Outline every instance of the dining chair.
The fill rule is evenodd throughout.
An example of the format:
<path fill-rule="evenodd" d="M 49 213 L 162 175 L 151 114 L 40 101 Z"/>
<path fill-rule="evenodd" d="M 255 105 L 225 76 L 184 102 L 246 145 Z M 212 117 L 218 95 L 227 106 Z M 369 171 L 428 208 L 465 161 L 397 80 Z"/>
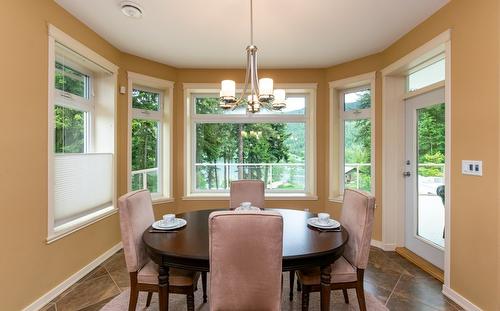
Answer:
<path fill-rule="evenodd" d="M 155 221 L 154 217 L 150 192 L 147 190 L 141 190 L 128 193 L 120 197 L 118 203 L 119 207 L 120 225 L 123 246 L 126 264 L 130 277 L 130 290 L 129 311 L 136 309 L 139 292 L 144 291 L 148 292 L 146 307 L 150 305 L 153 292 L 159 292 L 158 277 L 158 265 L 151 260 L 148 256 L 142 237 L 143 232 Z M 184 270 L 171 268 L 169 276 L 169 293 L 185 294 L 187 298 L 187 310 L 194 310 L 194 292 L 196 288 L 200 273 Z M 206 285 L 204 283 L 204 301 L 206 303 Z"/>
<path fill-rule="evenodd" d="M 278 213 L 270 211 L 252 212 L 217 211 L 210 214 L 209 221 L 210 295 L 210 311 L 233 310 L 256 310 L 269 311 L 280 310 L 282 274 L 283 224 L 282 216 Z"/>
<path fill-rule="evenodd" d="M 360 310 L 365 311 L 366 307 L 363 282 L 364 276 L 364 270 L 366 269 L 368 262 L 374 215 L 375 198 L 371 195 L 362 191 L 346 189 L 344 193 L 344 202 L 341 213 L 340 222 L 345 230 L 349 233 L 349 238 L 344 250 L 343 256 L 336 260 L 331 267 L 331 290 L 342 289 L 345 302 L 349 303 L 347 289 L 355 289 Z M 309 293 L 312 292 L 320 291 L 320 267 L 314 269 L 300 270 L 297 274 L 302 293 L 302 311 L 308 311 Z"/>
<path fill-rule="evenodd" d="M 260 180 L 238 180 L 231 182 L 230 191 L 230 209 L 234 209 L 240 206 L 241 202 L 251 202 L 254 207 L 264 208 L 265 192 L 264 182 Z"/>

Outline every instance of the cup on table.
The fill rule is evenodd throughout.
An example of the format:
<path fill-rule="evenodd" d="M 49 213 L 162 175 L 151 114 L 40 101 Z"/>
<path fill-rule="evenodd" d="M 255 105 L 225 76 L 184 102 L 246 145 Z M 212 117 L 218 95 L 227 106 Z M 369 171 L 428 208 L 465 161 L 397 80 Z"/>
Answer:
<path fill-rule="evenodd" d="M 250 210 L 251 206 L 252 203 L 250 202 L 241 202 L 240 205 L 243 210 Z"/>
<path fill-rule="evenodd" d="M 166 226 L 170 226 L 174 224 L 175 220 L 175 214 L 165 214 L 167 215 L 163 215 L 163 219 L 162 224 Z"/>
<path fill-rule="evenodd" d="M 326 213 L 318 213 L 318 222 L 323 225 L 327 225 L 329 222 L 330 218 L 330 214 Z"/>

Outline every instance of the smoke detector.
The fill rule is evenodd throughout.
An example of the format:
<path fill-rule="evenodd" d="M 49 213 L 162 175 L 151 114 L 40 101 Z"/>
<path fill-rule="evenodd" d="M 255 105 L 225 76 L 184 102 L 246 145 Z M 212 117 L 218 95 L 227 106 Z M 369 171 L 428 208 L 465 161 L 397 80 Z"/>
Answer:
<path fill-rule="evenodd" d="M 141 6 L 138 4 L 134 2 L 129 1 L 125 1 L 120 3 L 122 13 L 126 16 L 128 17 L 135 18 L 141 18 L 143 14 L 143 10 Z"/>

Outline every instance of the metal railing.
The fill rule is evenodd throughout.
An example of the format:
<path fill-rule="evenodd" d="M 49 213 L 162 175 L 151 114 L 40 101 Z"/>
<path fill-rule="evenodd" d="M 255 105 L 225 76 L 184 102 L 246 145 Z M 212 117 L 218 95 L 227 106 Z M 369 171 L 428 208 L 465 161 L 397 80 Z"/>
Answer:
<path fill-rule="evenodd" d="M 360 189 L 360 168 L 363 167 L 370 167 L 371 169 L 371 163 L 345 163 L 345 175 L 347 175 L 354 167 L 356 174 L 355 172 L 356 178 L 356 189 Z M 345 176 L 345 177 L 347 181 L 347 176 Z M 347 168 L 352 168 L 348 170 L 347 169 Z"/>
<path fill-rule="evenodd" d="M 157 166 L 156 168 L 151 168 L 147 169 L 137 170 L 131 172 L 132 177 L 132 181 L 135 175 L 141 175 L 142 187 L 142 189 L 147 189 L 147 174 L 153 172 L 157 172 L 158 170 Z"/>
<path fill-rule="evenodd" d="M 279 187 L 286 179 L 293 179 L 297 180 L 297 184 L 305 186 L 305 163 L 195 163 L 195 171 L 198 172 L 202 169 L 211 167 L 216 168 L 216 171 L 223 172 L 222 176 L 216 175 L 221 178 L 223 182 L 220 187 L 224 189 L 229 189 L 231 181 L 245 178 L 252 174 L 259 175 L 261 179 L 267 183 L 266 187 L 269 189 L 274 189 Z M 256 173 L 260 170 L 259 174 Z"/>

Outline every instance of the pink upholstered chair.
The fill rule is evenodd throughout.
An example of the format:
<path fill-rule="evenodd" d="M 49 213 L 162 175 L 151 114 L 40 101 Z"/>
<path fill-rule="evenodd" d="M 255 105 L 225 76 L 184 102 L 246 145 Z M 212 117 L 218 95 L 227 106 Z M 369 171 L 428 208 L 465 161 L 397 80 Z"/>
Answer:
<path fill-rule="evenodd" d="M 211 213 L 209 217 L 210 286 L 210 311 L 233 310 L 254 310 L 269 311 L 280 310 L 282 270 L 283 220 L 279 213 L 266 211 L 258 212 L 244 212 L 223 211 Z"/>
<path fill-rule="evenodd" d="M 362 311 L 366 310 L 363 282 L 364 275 L 364 271 L 367 267 L 370 249 L 370 245 L 374 215 L 375 198 L 369 194 L 361 191 L 346 189 L 344 193 L 344 203 L 341 213 L 340 222 L 349 234 L 349 239 L 344 250 L 343 256 L 333 263 L 331 269 L 331 290 L 342 289 L 344 296 L 345 302 L 349 303 L 347 289 L 352 288 L 356 289 L 359 307 Z M 320 271 L 318 267 L 317 269 L 302 270 L 297 273 L 299 282 L 302 288 L 302 311 L 308 311 L 309 292 L 320 290 Z"/>
<path fill-rule="evenodd" d="M 254 207 L 264 208 L 264 203 L 265 191 L 264 182 L 260 180 L 238 180 L 231 182 L 230 191 L 230 208 L 234 209 L 240 206 L 241 202 L 251 202 Z"/>
<path fill-rule="evenodd" d="M 148 190 L 138 190 L 140 191 L 131 192 L 120 197 L 119 202 L 120 227 L 126 264 L 130 277 L 130 291 L 129 310 L 135 310 L 137 302 L 139 291 L 148 291 L 146 307 L 150 305 L 153 292 L 159 292 L 158 279 L 158 265 L 153 262 L 148 256 L 142 237 L 143 232 L 154 222 L 154 217 L 151 198 L 150 194 Z M 177 269 L 170 269 L 169 282 L 169 293 L 187 294 L 187 300 L 188 310 L 194 310 L 194 294 L 200 273 Z"/>

